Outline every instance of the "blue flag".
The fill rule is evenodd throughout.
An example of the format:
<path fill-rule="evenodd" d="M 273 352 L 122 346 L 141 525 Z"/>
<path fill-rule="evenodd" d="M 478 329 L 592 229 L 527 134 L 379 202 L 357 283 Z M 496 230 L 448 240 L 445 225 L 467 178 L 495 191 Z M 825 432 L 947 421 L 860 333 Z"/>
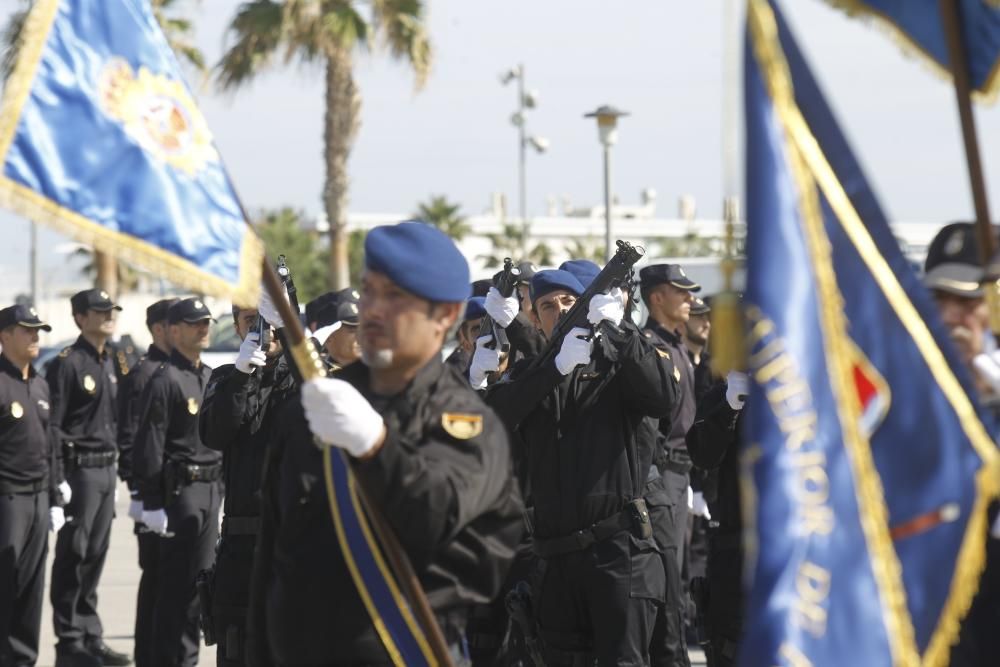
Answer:
<path fill-rule="evenodd" d="M 852 15 L 868 18 L 879 24 L 909 52 L 917 55 L 950 79 L 951 73 L 949 51 L 939 7 L 939 0 L 826 0 L 831 4 L 843 9 Z M 1000 86 L 1000 4 L 993 0 L 955 0 L 958 4 L 967 68 L 972 89 L 988 98 L 994 98 Z"/>
<path fill-rule="evenodd" d="M 997 495 L 997 452 L 972 393 L 971 384 L 941 326 L 931 299 L 906 261 L 861 170 L 773 1 L 750 0 L 745 58 L 749 371 L 754 380 L 747 409 L 744 460 L 751 500 L 747 510 L 753 547 L 747 562 L 751 584 L 740 665 L 945 665 L 960 622 L 976 590 L 984 561 L 987 503 Z"/>
<path fill-rule="evenodd" d="M 176 59 L 145 0 L 38 0 L 25 23 L 18 63 L 7 84 L 0 113 L 0 202 L 29 218 L 54 227 L 95 248 L 135 263 L 195 292 L 229 296 L 238 303 L 257 303 L 264 247 L 248 225 L 206 123 L 183 79 Z"/>

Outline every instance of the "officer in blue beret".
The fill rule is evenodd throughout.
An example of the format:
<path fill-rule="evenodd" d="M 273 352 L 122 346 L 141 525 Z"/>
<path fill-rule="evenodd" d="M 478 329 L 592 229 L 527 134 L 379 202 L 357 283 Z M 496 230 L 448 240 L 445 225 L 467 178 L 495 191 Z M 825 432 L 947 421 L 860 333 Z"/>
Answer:
<path fill-rule="evenodd" d="M 413 221 L 373 229 L 366 236 L 364 270 L 360 288 L 359 339 L 363 360 L 325 378 L 304 383 L 300 401 L 286 401 L 276 421 L 283 426 L 272 445 L 281 457 L 265 484 L 262 535 L 275 535 L 258 549 L 263 631 L 254 635 L 277 664 L 390 664 L 391 657 L 353 580 L 330 515 L 330 503 L 323 480 L 322 448 L 336 448 L 332 455 L 352 457 L 354 474 L 362 478 L 412 563 L 456 661 L 468 654 L 464 634 L 468 607 L 489 602 L 498 593 L 522 531 L 522 502 L 511 473 L 510 448 L 505 428 L 460 374 L 443 363 L 441 350 L 450 329 L 458 322 L 470 294 L 468 263 L 446 234 L 424 223 Z M 280 322 L 268 299 L 259 305 L 269 321 Z M 342 512 L 354 512 L 355 508 L 341 504 Z"/>
<path fill-rule="evenodd" d="M 589 287 L 590 283 L 595 279 L 600 272 L 600 267 L 595 263 L 589 260 L 583 259 L 574 259 L 563 262 L 559 267 L 559 269 L 567 271 L 575 276 L 584 288 Z"/>
<path fill-rule="evenodd" d="M 476 341 L 479 336 L 481 320 L 486 314 L 484 306 L 486 296 L 472 296 L 467 301 L 461 323 L 458 327 L 455 335 L 456 347 L 444 362 L 464 374 L 468 368 Z"/>

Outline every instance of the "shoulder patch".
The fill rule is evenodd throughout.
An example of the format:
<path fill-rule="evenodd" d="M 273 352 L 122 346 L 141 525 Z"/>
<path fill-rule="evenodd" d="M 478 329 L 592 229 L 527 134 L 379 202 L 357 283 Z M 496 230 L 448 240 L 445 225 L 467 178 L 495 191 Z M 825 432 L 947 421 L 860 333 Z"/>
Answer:
<path fill-rule="evenodd" d="M 483 427 L 483 416 L 481 415 L 458 413 L 443 413 L 441 419 L 442 426 L 447 433 L 453 437 L 460 440 L 467 440 L 475 437 L 482 433 Z"/>
<path fill-rule="evenodd" d="M 58 356 L 61 358 L 66 358 L 69 354 L 72 348 L 73 347 L 69 346 L 67 347 L 66 347 L 60 352 Z"/>
<path fill-rule="evenodd" d="M 650 338 L 652 337 L 652 333 L 648 331 L 644 331 L 643 334 L 646 338 Z"/>

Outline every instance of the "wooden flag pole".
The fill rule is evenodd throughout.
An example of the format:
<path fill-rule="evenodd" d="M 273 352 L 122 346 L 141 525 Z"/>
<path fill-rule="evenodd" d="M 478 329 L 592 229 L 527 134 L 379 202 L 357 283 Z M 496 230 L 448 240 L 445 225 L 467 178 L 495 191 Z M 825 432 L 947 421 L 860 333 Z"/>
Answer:
<path fill-rule="evenodd" d="M 978 242 L 981 266 L 987 271 L 997 249 L 997 240 L 992 229 L 974 116 L 971 101 L 972 92 L 962 31 L 960 8 L 958 0 L 938 0 L 943 27 L 948 43 L 950 68 L 955 88 L 976 218 L 975 226 Z M 989 281 L 984 292 L 989 311 L 990 327 L 994 334 L 1000 335 L 1000 295 L 995 278 Z"/>

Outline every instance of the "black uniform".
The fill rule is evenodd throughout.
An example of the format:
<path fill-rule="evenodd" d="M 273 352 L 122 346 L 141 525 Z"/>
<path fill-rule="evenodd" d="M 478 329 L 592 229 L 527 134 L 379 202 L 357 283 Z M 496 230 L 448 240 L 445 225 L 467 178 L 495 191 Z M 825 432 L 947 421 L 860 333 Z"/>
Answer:
<path fill-rule="evenodd" d="M 384 418 L 388 436 L 377 455 L 354 466 L 355 473 L 363 478 L 410 559 L 451 646 L 461 648 L 467 608 L 490 601 L 500 589 L 522 530 L 522 503 L 512 476 L 508 438 L 500 421 L 469 386 L 467 380 L 436 357 L 425 366 L 403 392 L 390 398 L 372 394 L 368 368 L 359 362 L 345 368 L 336 376 L 355 386 Z M 261 540 L 255 571 L 252 623 L 264 623 L 266 633 L 251 627 L 251 637 L 266 635 L 268 647 L 251 651 L 254 658 L 271 655 L 278 664 L 317 665 L 391 664 L 345 565 L 333 526 L 324 481 L 321 452 L 314 443 L 298 399 L 286 401 L 275 418 L 276 434 L 269 466 Z M 476 426 L 464 431 L 452 427 L 450 414 Z"/>
<path fill-rule="evenodd" d="M 196 663 L 199 647 L 195 582 L 197 574 L 211 565 L 218 532 L 218 516 L 221 499 L 221 455 L 203 445 L 198 430 L 199 414 L 211 369 L 203 364 L 196 365 L 174 349 L 168 362 L 155 372 L 143 392 L 140 425 L 135 440 L 133 455 L 133 478 L 146 511 L 166 508 L 168 536 L 160 537 L 158 571 L 154 615 L 153 654 L 158 665 L 192 665 Z"/>
<path fill-rule="evenodd" d="M 251 374 L 240 372 L 232 365 L 221 366 L 212 373 L 200 419 L 201 440 L 209 447 L 222 453 L 224 481 L 226 490 L 221 540 L 216 552 L 211 615 L 217 641 L 217 664 L 229 667 L 246 664 L 246 624 L 253 556 L 260 525 L 261 479 L 274 408 L 295 385 L 287 365 L 282 357 Z"/>
<path fill-rule="evenodd" d="M 665 416 L 674 401 L 677 388 L 671 364 L 652 347 L 636 328 L 627 325 L 621 330 L 607 329 L 590 363 L 563 377 L 553 365 L 513 372 L 514 381 L 494 387 L 489 400 L 510 427 L 518 429 L 526 444 L 534 510 L 534 548 L 546 567 L 534 609 L 547 665 L 573 664 L 587 653 L 601 665 L 646 664 L 656 607 L 663 603 L 665 582 L 662 562 L 641 495 L 653 455 L 653 441 L 639 433 L 645 418 Z"/>
<path fill-rule="evenodd" d="M 0 665 L 34 664 L 37 659 L 44 590 L 44 571 L 49 525 L 49 507 L 59 502 L 58 487 L 60 472 L 53 456 L 54 450 L 50 425 L 50 397 L 47 383 L 30 366 L 28 379 L 4 356 L 0 354 L 0 555 L 0 630 L 5 638 L 0 641 Z"/>
<path fill-rule="evenodd" d="M 134 438 L 139 425 L 141 405 L 140 400 L 146 385 L 155 372 L 168 361 L 169 355 L 151 344 L 146 355 L 123 377 L 119 390 L 118 445 L 119 449 L 119 477 L 126 482 L 133 498 L 138 500 L 138 490 L 132 476 L 132 462 Z M 134 659 L 137 667 L 143 667 L 153 664 L 152 646 L 153 616 L 159 545 L 159 537 L 137 522 L 134 529 L 137 538 L 139 566 L 142 572 L 137 593 L 134 648 Z"/>
<path fill-rule="evenodd" d="M 66 478 L 72 490 L 71 502 L 65 507 L 67 522 L 58 534 L 53 565 L 50 597 L 53 608 L 54 625 L 60 651 L 84 650 L 101 640 L 103 630 L 97 611 L 97 592 L 107 553 L 114 510 L 116 443 L 116 410 L 117 378 L 114 364 L 106 349 L 101 354 L 81 336 L 73 345 L 64 349 L 48 367 L 47 376 L 51 399 L 51 421 L 61 451 Z"/>
<path fill-rule="evenodd" d="M 715 472 L 718 480 L 717 494 L 707 498 L 715 526 L 709 531 L 709 556 L 708 571 L 709 587 L 708 624 L 714 664 L 724 667 L 735 664 L 737 646 L 742 630 L 744 599 L 742 588 L 742 523 L 740 505 L 739 437 L 742 412 L 733 410 L 726 399 L 727 384 L 723 381 L 710 389 L 699 405 L 696 421 L 687 436 L 688 448 L 692 459 L 697 467 Z"/>

